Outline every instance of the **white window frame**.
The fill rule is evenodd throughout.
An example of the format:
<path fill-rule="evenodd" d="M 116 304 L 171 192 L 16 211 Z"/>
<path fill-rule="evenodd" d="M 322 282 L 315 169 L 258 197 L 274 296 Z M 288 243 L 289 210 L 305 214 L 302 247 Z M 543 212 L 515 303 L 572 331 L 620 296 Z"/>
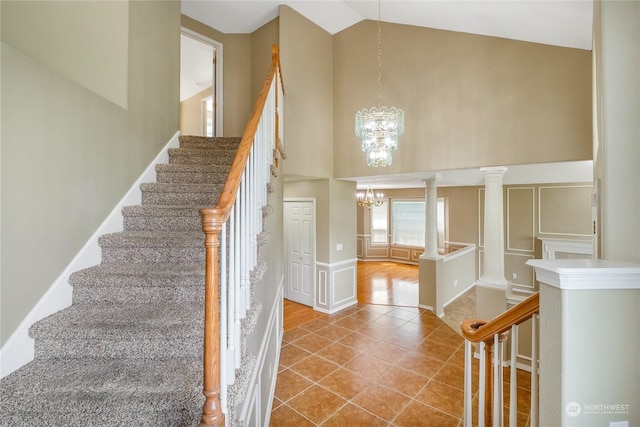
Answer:
<path fill-rule="evenodd" d="M 371 246 L 385 246 L 389 244 L 389 204 L 386 198 L 380 206 L 373 206 L 370 210 L 370 240 Z M 385 216 L 384 221 L 385 225 L 384 232 L 384 241 L 376 241 L 374 236 L 383 235 L 375 232 L 374 223 L 376 222 L 374 219 L 374 213 L 378 211 L 384 212 Z"/>

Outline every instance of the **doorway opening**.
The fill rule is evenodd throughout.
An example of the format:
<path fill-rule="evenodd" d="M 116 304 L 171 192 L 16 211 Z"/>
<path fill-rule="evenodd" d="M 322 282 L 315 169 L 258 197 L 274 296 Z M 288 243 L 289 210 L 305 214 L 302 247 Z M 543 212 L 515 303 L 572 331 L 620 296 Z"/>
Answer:
<path fill-rule="evenodd" d="M 223 136 L 222 105 L 222 44 L 183 27 L 181 31 L 180 90 L 180 132 L 184 135 L 209 136 Z"/>

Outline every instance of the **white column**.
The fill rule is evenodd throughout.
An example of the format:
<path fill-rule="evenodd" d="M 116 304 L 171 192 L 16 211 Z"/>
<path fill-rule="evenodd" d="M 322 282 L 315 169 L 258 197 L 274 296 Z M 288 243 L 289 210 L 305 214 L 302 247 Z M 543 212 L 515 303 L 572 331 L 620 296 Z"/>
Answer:
<path fill-rule="evenodd" d="M 430 258 L 436 258 L 439 256 L 437 243 L 437 183 L 440 178 L 439 174 L 434 176 L 426 180 L 425 181 L 426 192 L 425 199 L 425 249 L 424 256 Z"/>
<path fill-rule="evenodd" d="M 478 284 L 500 288 L 507 288 L 508 282 L 504 276 L 504 221 L 503 198 L 503 177 L 507 170 L 505 167 L 480 168 L 485 178 L 485 198 L 484 221 L 484 252 L 483 273 Z"/>

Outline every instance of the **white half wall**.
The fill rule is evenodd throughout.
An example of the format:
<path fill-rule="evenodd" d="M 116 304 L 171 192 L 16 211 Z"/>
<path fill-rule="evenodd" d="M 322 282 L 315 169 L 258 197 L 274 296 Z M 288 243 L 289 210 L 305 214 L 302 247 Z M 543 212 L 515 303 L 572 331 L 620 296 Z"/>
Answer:
<path fill-rule="evenodd" d="M 331 314 L 357 303 L 357 258 L 352 259 L 330 264 L 316 262 L 316 285 L 314 301 L 314 309 L 321 312 Z"/>

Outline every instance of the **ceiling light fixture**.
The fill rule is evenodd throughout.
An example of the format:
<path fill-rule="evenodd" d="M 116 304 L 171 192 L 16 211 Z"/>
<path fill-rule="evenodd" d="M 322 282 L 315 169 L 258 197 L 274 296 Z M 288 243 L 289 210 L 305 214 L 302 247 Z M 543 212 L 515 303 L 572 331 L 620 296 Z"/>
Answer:
<path fill-rule="evenodd" d="M 369 187 L 365 192 L 359 191 L 356 196 L 358 205 L 363 207 L 367 207 L 370 209 L 374 206 L 381 206 L 384 202 L 383 193 L 379 192 L 374 195 L 372 188 L 373 187 Z"/>
<path fill-rule="evenodd" d="M 384 167 L 392 164 L 392 152 L 398 149 L 398 137 L 404 133 L 404 111 L 395 107 L 389 108 L 381 105 L 382 76 L 381 21 L 381 2 L 378 0 L 378 30 L 377 45 L 378 77 L 377 106 L 363 109 L 357 112 L 355 118 L 355 133 L 361 140 L 361 147 L 363 152 L 367 153 L 367 165 L 374 167 Z"/>

